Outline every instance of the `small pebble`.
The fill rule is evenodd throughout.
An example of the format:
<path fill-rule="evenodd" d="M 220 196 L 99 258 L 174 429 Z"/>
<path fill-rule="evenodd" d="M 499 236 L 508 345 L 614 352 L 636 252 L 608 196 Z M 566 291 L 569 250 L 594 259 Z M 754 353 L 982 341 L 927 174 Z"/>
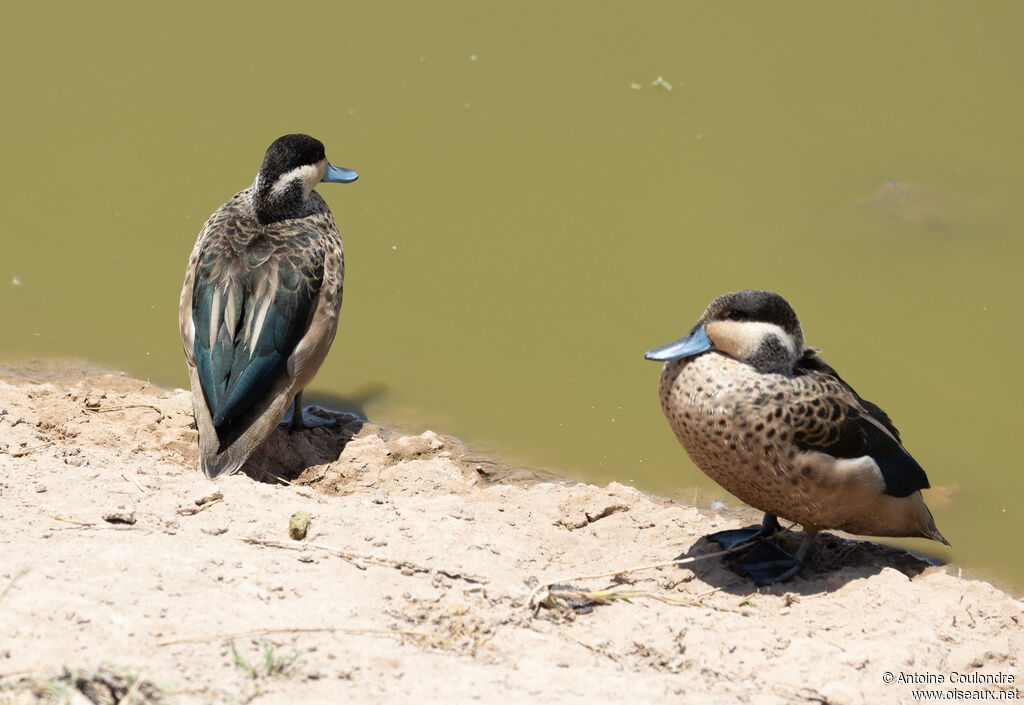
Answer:
<path fill-rule="evenodd" d="M 289 522 L 289 536 L 294 540 L 303 540 L 306 536 L 311 519 L 311 515 L 308 511 L 302 510 L 298 510 L 291 515 Z"/>
<path fill-rule="evenodd" d="M 45 484 L 40 483 L 35 486 L 35 491 L 38 493 L 43 493 L 47 491 L 47 488 Z"/>

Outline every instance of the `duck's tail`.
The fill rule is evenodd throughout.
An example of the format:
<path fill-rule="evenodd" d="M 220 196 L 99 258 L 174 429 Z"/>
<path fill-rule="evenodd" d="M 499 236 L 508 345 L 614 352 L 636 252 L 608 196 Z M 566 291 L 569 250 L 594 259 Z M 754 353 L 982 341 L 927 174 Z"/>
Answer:
<path fill-rule="evenodd" d="M 923 509 L 923 519 L 921 529 L 921 535 L 926 538 L 930 538 L 947 546 L 952 546 L 949 542 L 941 533 L 937 528 L 932 515 L 929 509 L 922 500 L 921 505 Z"/>
<path fill-rule="evenodd" d="M 239 417 L 219 427 L 215 427 L 197 378 L 194 369 L 190 369 L 193 387 L 193 402 L 196 424 L 199 434 L 199 446 L 200 466 L 204 474 L 211 479 L 232 474 L 240 470 L 252 454 L 269 436 L 279 424 L 290 406 L 294 395 L 289 386 L 287 375 L 282 375 L 272 388 L 269 395 Z"/>

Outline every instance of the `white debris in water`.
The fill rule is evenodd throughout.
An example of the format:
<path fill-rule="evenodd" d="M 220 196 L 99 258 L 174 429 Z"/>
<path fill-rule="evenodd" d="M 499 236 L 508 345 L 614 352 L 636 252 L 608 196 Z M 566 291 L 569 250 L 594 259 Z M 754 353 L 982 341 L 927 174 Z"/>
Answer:
<path fill-rule="evenodd" d="M 648 84 L 651 85 L 649 86 L 669 91 L 673 90 L 674 86 L 660 75 Z M 629 84 L 630 88 L 634 90 L 641 90 L 644 86 L 640 83 L 634 81 Z"/>
<path fill-rule="evenodd" d="M 392 250 L 397 250 L 397 245 L 392 245 Z"/>
<path fill-rule="evenodd" d="M 22 282 L 18 276 L 13 276 L 11 281 L 11 285 L 14 286 L 20 286 Z"/>
<path fill-rule="evenodd" d="M 477 61 L 478 57 L 476 54 L 471 54 L 469 58 L 470 61 L 473 62 Z"/>

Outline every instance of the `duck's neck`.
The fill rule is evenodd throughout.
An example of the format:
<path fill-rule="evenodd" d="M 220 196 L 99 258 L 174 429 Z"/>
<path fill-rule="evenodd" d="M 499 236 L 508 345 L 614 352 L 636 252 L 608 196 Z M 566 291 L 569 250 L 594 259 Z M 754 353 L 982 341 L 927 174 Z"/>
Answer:
<path fill-rule="evenodd" d="M 285 183 L 275 182 L 266 182 L 258 176 L 253 186 L 252 202 L 256 217 L 260 224 L 264 225 L 283 220 L 301 217 L 307 214 L 309 210 L 308 197 L 301 180 L 295 179 Z"/>

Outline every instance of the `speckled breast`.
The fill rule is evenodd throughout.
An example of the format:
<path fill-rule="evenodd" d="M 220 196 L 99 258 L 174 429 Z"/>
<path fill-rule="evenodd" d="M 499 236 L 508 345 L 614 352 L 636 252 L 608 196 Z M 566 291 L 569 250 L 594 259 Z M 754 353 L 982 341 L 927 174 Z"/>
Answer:
<path fill-rule="evenodd" d="M 793 474 L 798 450 L 791 442 L 793 434 L 784 426 L 787 376 L 761 373 L 750 366 L 714 352 L 666 363 L 660 381 L 659 394 L 662 408 L 677 438 L 695 464 L 706 474 L 739 499 L 759 509 L 798 521 L 809 499 Z"/>

